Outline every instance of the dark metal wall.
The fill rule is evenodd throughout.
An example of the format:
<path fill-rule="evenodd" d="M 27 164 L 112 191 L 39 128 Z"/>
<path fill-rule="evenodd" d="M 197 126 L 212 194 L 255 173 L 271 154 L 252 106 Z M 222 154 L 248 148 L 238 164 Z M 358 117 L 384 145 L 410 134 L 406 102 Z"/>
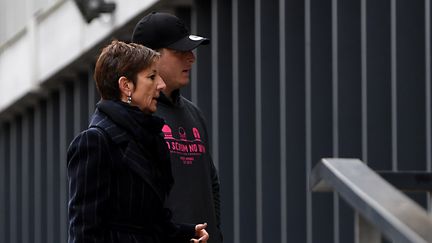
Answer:
<path fill-rule="evenodd" d="M 87 126 L 89 115 L 93 111 L 96 98 L 95 87 L 88 73 L 78 74 L 75 79 L 66 80 L 62 86 L 53 89 L 48 93 L 40 97 L 33 106 L 19 112 L 12 118 L 3 122 L 0 128 L 0 224 L 0 242 L 11 243 L 20 242 L 24 243 L 67 242 L 67 191 L 66 164 L 66 149 L 75 134 Z"/>
<path fill-rule="evenodd" d="M 206 117 L 212 141 L 212 152 L 220 174 L 222 199 L 222 217 L 225 242 L 320 242 L 353 242 L 353 213 L 349 206 L 334 193 L 311 193 L 308 188 L 308 178 L 311 168 L 323 157 L 356 157 L 366 161 L 373 169 L 401 171 L 408 170 L 431 170 L 432 133 L 431 76 L 431 0 L 417 1 L 389 0 L 254 0 L 196 0 L 191 8 L 178 8 L 176 13 L 191 24 L 192 32 L 211 37 L 211 45 L 197 48 L 197 63 L 193 72 L 191 86 L 184 90 L 184 94 L 198 104 Z M 73 136 L 86 127 L 98 97 L 92 80 L 91 61 L 85 69 L 69 69 L 67 78 L 57 80 L 61 85 L 53 87 L 25 109 L 0 123 L 0 242 L 33 242 L 37 243 L 66 242 L 66 210 L 67 204 L 66 149 Z M 421 204 L 427 205 L 427 196 L 420 194 L 409 194 Z M 128 35 L 116 37 L 127 40 Z"/>
<path fill-rule="evenodd" d="M 194 32 L 212 37 L 210 47 L 200 47 L 197 52 L 198 57 L 197 70 L 194 76 L 192 98 L 204 111 L 212 131 L 213 153 L 221 175 L 224 231 L 227 242 L 353 242 L 353 213 L 349 206 L 335 194 L 311 194 L 307 187 L 307 178 L 312 167 L 323 157 L 359 157 L 376 170 L 431 170 L 431 138 L 431 100 L 430 1 L 376 0 L 282 0 L 278 1 L 214 0 L 210 1 L 196 1 L 192 13 L 192 25 Z M 409 194 L 421 204 L 427 205 L 427 195 Z"/>

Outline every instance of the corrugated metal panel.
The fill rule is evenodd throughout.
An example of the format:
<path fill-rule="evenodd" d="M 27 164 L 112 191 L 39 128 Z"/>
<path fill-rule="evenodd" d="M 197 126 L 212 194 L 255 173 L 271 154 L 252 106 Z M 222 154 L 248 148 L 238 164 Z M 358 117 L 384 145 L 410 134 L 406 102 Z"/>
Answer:
<path fill-rule="evenodd" d="M 431 172 L 432 162 L 432 107 L 431 94 L 432 90 L 431 83 L 431 4 L 429 0 L 425 0 L 425 86 L 426 106 L 425 104 L 426 122 L 426 152 L 427 170 Z"/>
<path fill-rule="evenodd" d="M 46 194 L 45 185 L 44 181 L 46 177 L 44 176 L 46 168 L 45 165 L 46 157 L 46 153 L 42 151 L 44 147 L 45 149 L 46 139 L 45 133 L 46 129 L 46 120 L 45 116 L 46 110 L 46 102 L 39 102 L 35 109 L 34 116 L 34 138 L 33 142 L 35 154 L 34 161 L 34 196 L 34 220 L 33 225 L 35 234 L 34 237 L 34 242 L 39 243 L 46 242 L 46 223 L 45 219 L 46 219 L 44 212 L 45 212 L 44 197 Z"/>
<path fill-rule="evenodd" d="M 232 65 L 232 85 L 221 85 L 230 75 L 223 79 L 213 74 L 212 78 L 219 81 L 213 94 L 228 93 L 219 96 L 226 105 L 212 106 L 212 114 L 225 114 L 223 119 L 231 119 L 226 111 L 232 110 L 233 138 L 226 136 L 221 140 L 221 130 L 230 129 L 230 125 L 213 124 L 213 132 L 220 132 L 213 141 L 218 143 L 219 157 L 223 156 L 220 151 L 232 151 L 233 172 L 227 164 L 230 157 L 219 161 L 221 177 L 228 181 L 226 186 L 222 180 L 223 197 L 231 207 L 224 214 L 224 225 L 232 225 L 225 234 L 227 241 L 240 242 L 249 241 L 260 242 L 264 239 L 286 242 L 293 239 L 297 242 L 345 242 L 353 240 L 353 213 L 349 206 L 335 195 L 316 194 L 308 196 L 309 192 L 305 191 L 308 171 L 321 157 L 357 157 L 368 161 L 372 167 L 379 169 L 400 168 L 402 154 L 408 158 L 408 154 L 417 153 L 418 163 L 405 161 L 405 166 L 425 170 L 428 151 L 430 144 L 427 140 L 429 123 L 425 123 L 430 107 L 430 86 L 426 87 L 426 95 L 418 91 L 424 89 L 424 59 L 425 43 L 423 2 L 407 3 L 379 1 L 265 1 L 244 2 L 239 0 L 212 4 L 212 9 L 194 21 L 205 22 L 212 18 L 212 39 L 216 39 L 211 57 L 198 55 L 198 68 L 206 70 L 200 63 L 203 58 L 219 59 L 222 54 L 232 56 L 233 63 L 212 64 L 214 72 Z M 208 77 L 197 75 L 198 96 L 211 86 L 207 84 Z M 225 45 L 222 49 L 219 43 L 227 32 L 232 32 L 232 51 Z M 232 12 L 231 21 L 221 26 L 219 14 Z M 265 226 L 279 222 L 288 230 L 266 230 Z M 425 204 L 424 195 L 412 195 L 421 204 Z M 395 34 L 404 31 L 405 26 L 417 26 L 409 28 L 413 34 Z M 198 98 L 197 103 L 203 109 L 211 108 Z M 241 131 L 247 131 L 247 141 L 242 141 Z M 246 142 L 249 152 L 240 150 Z M 409 55 L 402 62 L 400 55 Z M 196 5 L 206 5 L 201 1 L 196 1 Z M 243 232 L 258 232 L 254 236 Z M 417 129 L 411 134 L 409 126 Z M 279 172 L 285 165 L 287 172 Z M 420 99 L 409 100 L 402 96 Z M 256 186 L 255 190 L 249 189 L 252 184 Z M 207 85 L 201 91 L 200 84 Z M 232 91 L 234 100 L 229 100 Z M 417 42 L 410 40 L 414 35 Z M 295 186 L 302 182 L 304 187 Z M 277 166 L 274 161 L 282 161 Z M 414 146 L 423 143 L 427 146 Z M 273 80 L 282 80 L 275 84 Z M 197 7 L 202 12 L 207 10 Z M 242 123 L 243 118 L 249 122 Z M 297 173 L 306 170 L 305 174 Z M 409 147 L 406 152 L 402 148 Z M 287 188 L 286 196 L 283 188 Z"/>
<path fill-rule="evenodd" d="M 67 83 L 60 89 L 59 106 L 59 137 L 60 135 L 59 144 L 59 161 L 63 161 L 59 165 L 59 171 L 58 169 L 59 179 L 59 197 L 57 202 L 59 210 L 59 223 L 60 231 L 59 238 L 60 236 L 59 242 L 67 242 L 67 229 L 68 221 L 67 214 L 68 196 L 67 198 L 68 193 L 67 172 L 66 168 L 67 164 L 67 156 L 65 148 L 67 148 L 74 135 L 73 132 L 73 125 L 72 121 L 74 116 L 73 109 L 73 86 L 71 83 Z"/>
<path fill-rule="evenodd" d="M 10 203 L 11 199 L 10 194 L 10 165 L 11 157 L 10 153 L 11 145 L 10 140 L 11 132 L 10 134 L 11 127 L 7 122 L 4 126 L 2 135 L 4 143 L 4 158 L 3 162 L 4 170 L 4 193 L 2 196 L 4 208 L 4 230 L 4 236 L 5 242 L 10 242 L 11 237 L 10 236 L 10 228 L 11 230 L 10 221 Z"/>
<path fill-rule="evenodd" d="M 20 194 L 21 189 L 20 185 L 21 185 L 20 175 L 21 171 L 21 154 L 18 148 L 20 146 L 21 122 L 20 117 L 15 117 L 11 125 L 10 132 L 10 150 L 9 185 L 9 208 L 8 215 L 9 213 L 10 235 L 10 242 L 18 242 L 21 236 L 20 232 L 21 212 L 20 202 L 21 192 Z"/>
<path fill-rule="evenodd" d="M 59 169 L 60 164 L 59 161 L 59 120 L 60 116 L 59 109 L 59 94 L 57 90 L 48 97 L 47 106 L 47 128 L 46 133 L 47 141 L 46 145 L 47 161 L 47 172 L 46 170 L 47 182 L 46 186 L 47 192 L 47 205 L 46 203 L 47 210 L 46 214 L 47 224 L 47 242 L 58 242 L 59 240 L 60 225 L 59 218 L 59 204 L 57 203 L 60 199 L 59 194 L 59 174 L 60 176 Z"/>
<path fill-rule="evenodd" d="M 31 176 L 30 175 L 31 172 L 30 167 L 31 162 L 30 161 L 32 154 L 29 141 L 31 136 L 30 134 L 31 130 L 30 125 L 31 113 L 29 112 L 24 117 L 23 115 L 22 126 L 21 146 L 20 150 L 22 155 L 22 159 L 21 176 L 19 177 L 21 180 L 21 200 L 20 205 L 21 211 L 21 224 L 19 227 L 22 229 L 20 234 L 22 238 L 20 242 L 29 242 L 31 238 L 30 233 L 31 224 L 30 216 L 33 211 L 31 211 L 31 203 L 33 203 L 31 200 L 30 187 L 33 183 L 30 183 Z"/>
<path fill-rule="evenodd" d="M 8 213 L 9 203 L 8 201 L 9 197 L 8 193 L 9 189 L 8 187 L 9 183 L 8 178 L 9 178 L 8 174 L 9 168 L 9 155 L 8 157 L 9 151 L 9 128 L 7 124 L 1 124 L 0 129 L 0 135 L 1 133 L 0 140 L 0 210 L 2 217 L 0 217 L 0 240 L 3 242 L 9 242 L 8 236 L 9 232 L 9 217 Z"/>

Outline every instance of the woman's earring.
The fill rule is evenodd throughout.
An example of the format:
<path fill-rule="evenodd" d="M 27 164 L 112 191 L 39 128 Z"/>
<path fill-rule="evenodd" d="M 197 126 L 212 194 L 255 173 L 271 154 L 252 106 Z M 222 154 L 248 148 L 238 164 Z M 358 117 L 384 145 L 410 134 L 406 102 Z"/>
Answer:
<path fill-rule="evenodd" d="M 129 95 L 127 97 L 127 103 L 130 104 L 131 104 L 132 98 L 131 99 L 131 95 L 129 92 Z"/>

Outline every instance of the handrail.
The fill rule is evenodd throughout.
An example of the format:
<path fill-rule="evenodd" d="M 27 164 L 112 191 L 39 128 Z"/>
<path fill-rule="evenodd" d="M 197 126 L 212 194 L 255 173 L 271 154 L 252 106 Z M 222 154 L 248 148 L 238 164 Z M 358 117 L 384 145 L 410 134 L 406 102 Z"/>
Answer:
<path fill-rule="evenodd" d="M 364 163 L 357 159 L 343 159 L 327 158 L 322 160 L 313 168 L 310 179 L 310 187 L 312 191 L 329 191 L 334 190 L 352 206 L 354 210 L 386 236 L 387 238 L 396 242 L 432 242 L 432 219 L 427 212 L 411 199 L 386 181 Z"/>

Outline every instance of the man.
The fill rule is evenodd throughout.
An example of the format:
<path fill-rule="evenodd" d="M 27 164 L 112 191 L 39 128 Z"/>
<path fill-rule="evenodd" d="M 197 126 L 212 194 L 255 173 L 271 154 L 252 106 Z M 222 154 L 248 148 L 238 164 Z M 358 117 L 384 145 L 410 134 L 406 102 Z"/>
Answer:
<path fill-rule="evenodd" d="M 175 182 L 166 205 L 172 210 L 174 220 L 181 222 L 207 222 L 207 230 L 210 236 L 209 242 L 214 243 L 222 242 L 222 236 L 220 228 L 220 209 L 219 182 L 216 170 L 209 152 L 207 129 L 201 112 L 195 105 L 180 94 L 180 89 L 189 84 L 189 77 L 192 65 L 195 61 L 195 56 L 192 50 L 201 45 L 209 44 L 209 39 L 190 34 L 185 25 L 180 19 L 172 14 L 153 12 L 141 19 L 135 27 L 132 38 L 132 42 L 141 44 L 156 50 L 161 54 L 158 67 L 159 74 L 166 83 L 166 87 L 158 101 L 158 107 L 156 115 L 165 119 L 166 124 L 163 128 L 166 143 L 171 152 L 172 170 Z"/>

